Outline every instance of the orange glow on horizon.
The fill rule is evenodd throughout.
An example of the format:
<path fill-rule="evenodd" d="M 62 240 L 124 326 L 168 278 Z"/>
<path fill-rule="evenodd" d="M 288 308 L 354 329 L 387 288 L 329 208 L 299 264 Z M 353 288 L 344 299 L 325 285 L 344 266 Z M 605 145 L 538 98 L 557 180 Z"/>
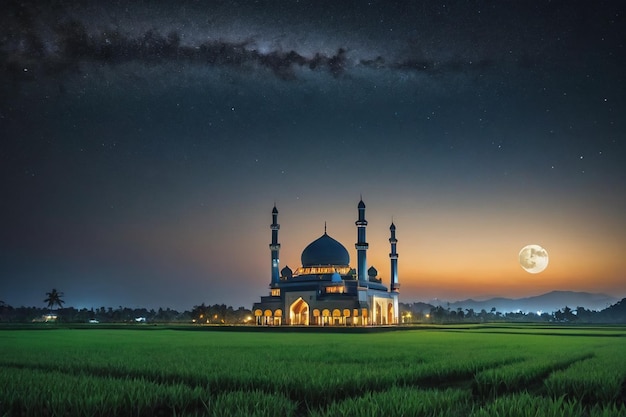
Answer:
<path fill-rule="evenodd" d="M 620 253 L 626 242 L 613 226 L 579 222 L 575 212 L 565 215 L 561 212 L 548 213 L 526 209 L 523 217 L 518 214 L 515 206 L 497 208 L 456 210 L 435 209 L 421 212 L 419 216 L 395 216 L 394 221 L 397 227 L 399 280 L 401 285 L 401 297 L 405 302 L 432 297 L 456 297 L 460 299 L 485 296 L 524 297 L 554 290 L 604 292 L 617 297 L 626 295 L 623 273 L 626 263 Z M 324 215 L 317 215 L 319 221 L 300 222 L 299 212 L 280 213 L 281 268 L 288 264 L 292 269 L 299 267 L 301 250 L 323 233 Z M 390 278 L 389 237 L 390 216 L 372 204 L 367 206 L 367 239 L 369 246 L 367 253 L 368 265 L 376 268 L 383 283 L 388 287 Z M 343 206 L 328 219 L 328 234 L 343 244 L 350 254 L 350 266 L 356 268 L 356 229 L 354 225 L 357 215 L 356 204 Z M 524 271 L 519 264 L 518 255 L 521 248 L 528 244 L 539 244 L 549 252 L 549 264 L 545 271 L 534 275 Z M 265 265 L 269 254 L 261 251 L 260 261 Z M 269 240 L 269 232 L 264 230 L 265 240 Z"/>
<path fill-rule="evenodd" d="M 584 216 L 573 209 L 569 212 L 522 208 L 523 216 L 516 207 L 503 205 L 498 207 L 442 208 L 436 205 L 414 208 L 413 203 L 369 202 L 364 199 L 367 206 L 367 267 L 375 266 L 385 287 L 390 285 L 390 227 L 392 215 L 396 226 L 400 300 L 406 302 L 436 298 L 452 300 L 496 296 L 515 298 L 536 295 L 554 290 L 601 292 L 620 298 L 626 296 L 626 258 L 621 254 L 626 247 L 625 224 L 616 224 L 600 219 L 594 222 L 580 222 Z M 144 259 L 153 259 L 165 268 L 181 259 L 208 280 L 231 276 L 235 265 L 239 275 L 229 281 L 229 291 L 242 295 L 242 304 L 255 302 L 258 296 L 267 293 L 270 277 L 271 206 L 266 211 L 243 207 L 224 218 L 237 218 L 236 224 L 226 222 L 210 226 L 207 218 L 195 213 L 167 227 L 168 242 L 159 241 L 157 233 L 128 229 L 128 235 L 117 241 L 121 253 L 140 262 Z M 301 266 L 300 256 L 305 247 L 324 233 L 324 222 L 330 236 L 339 241 L 349 251 L 351 268 L 356 268 L 356 225 L 358 200 L 342 200 L 339 205 L 330 205 L 324 208 L 302 204 L 278 204 L 280 229 L 280 269 L 288 266 L 294 271 Z M 518 253 L 523 246 L 534 243 L 542 246 L 549 252 L 549 265 L 545 271 L 534 275 L 523 270 L 518 263 Z M 103 232 L 101 239 L 114 239 Z M 181 270 L 172 270 L 172 275 L 180 274 Z"/>

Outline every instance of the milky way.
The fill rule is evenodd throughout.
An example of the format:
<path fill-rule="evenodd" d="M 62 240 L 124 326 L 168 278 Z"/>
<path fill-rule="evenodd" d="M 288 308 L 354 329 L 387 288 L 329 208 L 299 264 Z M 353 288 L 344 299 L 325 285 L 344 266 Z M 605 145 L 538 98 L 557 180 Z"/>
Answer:
<path fill-rule="evenodd" d="M 431 74 L 470 73 L 478 75 L 494 66 L 508 72 L 511 66 L 533 71 L 546 66 L 588 65 L 607 54 L 615 53 L 615 71 L 624 58 L 610 49 L 619 34 L 615 32 L 621 18 L 616 10 L 589 7 L 585 12 L 559 4 L 525 5 L 515 3 L 499 4 L 436 4 L 361 2 L 345 3 L 341 5 L 300 2 L 263 2 L 252 5 L 212 2 L 208 4 L 193 2 L 151 4 L 149 8 L 138 2 L 114 5 L 101 5 L 84 2 L 54 2 L 50 5 L 27 2 L 11 2 L 4 6 L 1 50 L 4 56 L 3 75 L 15 83 L 81 71 L 84 64 L 113 66 L 130 62 L 152 65 L 174 62 L 182 68 L 191 65 L 247 70 L 266 69 L 280 79 L 293 80 L 298 69 L 326 72 L 337 78 L 359 67 Z M 608 50 L 598 49 L 590 35 L 603 37 Z"/>

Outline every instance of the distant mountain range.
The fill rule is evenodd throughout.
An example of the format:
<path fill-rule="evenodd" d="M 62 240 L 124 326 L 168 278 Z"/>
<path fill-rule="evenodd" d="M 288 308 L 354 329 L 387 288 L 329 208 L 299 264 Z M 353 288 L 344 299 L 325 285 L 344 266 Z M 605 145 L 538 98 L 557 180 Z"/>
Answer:
<path fill-rule="evenodd" d="M 480 301 L 470 299 L 459 301 L 451 302 L 440 300 L 430 300 L 424 303 L 434 306 L 439 306 L 453 310 L 460 308 L 464 310 L 469 309 L 479 312 L 483 309 L 489 311 L 493 308 L 502 313 L 513 312 L 542 312 L 551 313 L 567 306 L 574 310 L 578 307 L 583 307 L 588 310 L 602 310 L 616 303 L 620 299 L 603 294 L 568 291 L 553 291 L 541 295 L 515 299 L 498 297 Z"/>

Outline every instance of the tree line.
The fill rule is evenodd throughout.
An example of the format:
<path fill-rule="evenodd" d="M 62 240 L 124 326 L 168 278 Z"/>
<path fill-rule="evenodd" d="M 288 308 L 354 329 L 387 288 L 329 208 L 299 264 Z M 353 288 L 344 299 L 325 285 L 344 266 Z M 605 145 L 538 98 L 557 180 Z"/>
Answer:
<path fill-rule="evenodd" d="M 0 303 L 0 323 L 60 322 L 67 323 L 184 323 L 211 324 L 245 324 L 253 322 L 251 310 L 241 307 L 235 308 L 221 304 L 195 306 L 189 310 L 179 311 L 175 309 L 167 308 L 150 309 L 144 308 L 132 308 L 120 306 L 116 308 L 111 307 L 85 308 L 64 307 L 53 310 L 45 307 L 14 307 Z"/>
<path fill-rule="evenodd" d="M 156 309 L 119 307 L 115 309 L 111 307 L 89 308 L 77 309 L 73 307 L 64 307 L 64 293 L 52 288 L 43 301 L 47 307 L 13 307 L 0 300 L 0 323 L 11 323 L 42 322 L 49 321 L 75 323 L 186 323 L 228 325 L 239 324 L 250 324 L 254 322 L 251 310 L 244 307 L 235 308 L 222 304 L 206 305 L 202 303 L 182 312 L 168 308 Z M 615 304 L 600 311 L 590 310 L 579 306 L 574 309 L 566 306 L 554 312 L 538 314 L 531 312 L 498 312 L 495 307 L 488 311 L 484 309 L 477 311 L 473 309 L 453 309 L 421 303 L 400 303 L 401 324 L 433 323 L 437 324 L 454 323 L 508 322 L 545 322 L 568 323 L 626 323 L 626 297 Z"/>
<path fill-rule="evenodd" d="M 400 302 L 400 311 L 402 323 L 406 324 L 415 323 L 434 323 L 438 324 L 455 323 L 508 322 L 546 322 L 569 323 L 626 323 L 626 297 L 616 303 L 600 311 L 592 310 L 579 306 L 574 309 L 566 306 L 554 312 L 537 314 L 532 312 L 498 312 L 495 307 L 488 311 L 484 309 L 477 311 L 471 308 L 465 309 L 461 308 L 453 309 L 421 303 L 406 304 Z"/>
<path fill-rule="evenodd" d="M 216 324 L 245 324 L 253 322 L 251 310 L 241 307 L 235 309 L 224 304 L 207 305 L 203 304 L 194 306 L 189 310 L 179 311 L 168 308 L 149 309 L 145 308 L 114 307 L 83 308 L 65 307 L 64 293 L 52 288 L 43 301 L 45 307 L 13 307 L 0 300 L 0 322 L 5 323 L 50 322 L 79 323 L 179 323 Z"/>

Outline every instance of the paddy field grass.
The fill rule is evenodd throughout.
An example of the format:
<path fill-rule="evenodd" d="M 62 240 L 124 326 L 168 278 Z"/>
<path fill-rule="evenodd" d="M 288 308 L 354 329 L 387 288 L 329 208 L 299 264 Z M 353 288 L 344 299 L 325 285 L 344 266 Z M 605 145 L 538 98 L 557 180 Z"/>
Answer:
<path fill-rule="evenodd" d="M 520 325 L 417 328 L 413 330 L 361 333 L 278 332 L 266 331 L 221 331 L 215 328 L 189 332 L 186 328 L 62 328 L 0 330 L 0 416 L 378 416 L 626 416 L 626 327 L 567 327 Z"/>

